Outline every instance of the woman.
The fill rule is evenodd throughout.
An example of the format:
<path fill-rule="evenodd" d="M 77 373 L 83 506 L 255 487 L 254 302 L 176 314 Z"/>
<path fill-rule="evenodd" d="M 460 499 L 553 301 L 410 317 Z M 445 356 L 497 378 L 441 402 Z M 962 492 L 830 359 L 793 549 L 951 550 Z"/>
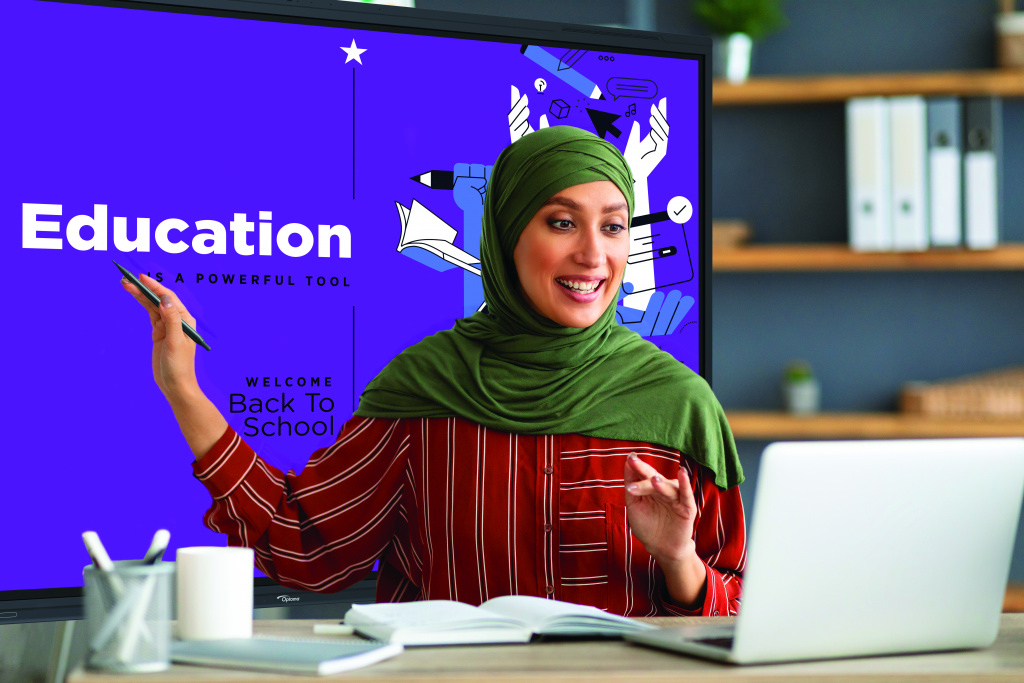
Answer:
<path fill-rule="evenodd" d="M 205 524 L 228 535 L 230 544 L 255 547 L 258 568 L 284 585 L 334 592 L 361 579 L 379 557 L 377 600 L 453 599 L 476 604 L 502 594 L 532 594 L 592 605 L 620 614 L 726 615 L 737 612 L 746 545 L 739 488 L 742 473 L 724 413 L 703 379 L 614 320 L 616 301 L 629 251 L 628 226 L 633 203 L 630 169 L 616 148 L 592 134 L 571 127 L 551 127 L 526 135 L 505 149 L 495 163 L 486 194 L 480 247 L 486 309 L 400 353 L 368 386 L 334 445 L 315 452 L 301 474 L 282 474 L 254 455 L 200 390 L 194 374 L 194 345 L 181 333 L 180 319 L 193 320 L 174 294 L 151 279 L 145 281 L 162 299 L 157 313 L 129 283 L 123 286 L 150 310 L 153 327 L 153 373 L 197 459 L 193 470 L 215 498 Z"/>

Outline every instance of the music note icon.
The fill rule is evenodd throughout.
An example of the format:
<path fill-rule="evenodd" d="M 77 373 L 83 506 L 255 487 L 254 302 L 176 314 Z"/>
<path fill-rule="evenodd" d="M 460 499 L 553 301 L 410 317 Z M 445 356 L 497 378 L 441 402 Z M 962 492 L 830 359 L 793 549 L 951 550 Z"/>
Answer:
<path fill-rule="evenodd" d="M 626 111 L 625 116 L 629 117 L 636 114 L 636 105 L 637 104 L 634 103 L 630 104 Z"/>

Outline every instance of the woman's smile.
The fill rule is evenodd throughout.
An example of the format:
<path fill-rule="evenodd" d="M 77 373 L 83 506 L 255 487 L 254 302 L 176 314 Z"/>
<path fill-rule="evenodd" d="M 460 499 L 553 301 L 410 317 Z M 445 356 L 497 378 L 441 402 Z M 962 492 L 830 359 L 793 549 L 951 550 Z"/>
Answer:
<path fill-rule="evenodd" d="M 565 294 L 574 300 L 582 303 L 591 301 L 596 296 L 599 289 L 606 280 L 605 278 L 569 277 L 556 278 L 556 282 L 560 284 L 566 291 Z"/>

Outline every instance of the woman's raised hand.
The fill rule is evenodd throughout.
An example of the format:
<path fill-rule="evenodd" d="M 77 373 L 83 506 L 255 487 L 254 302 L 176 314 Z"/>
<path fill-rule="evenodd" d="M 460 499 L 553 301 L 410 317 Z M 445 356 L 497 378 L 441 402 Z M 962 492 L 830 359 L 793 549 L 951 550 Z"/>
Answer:
<path fill-rule="evenodd" d="M 200 392 L 195 372 L 196 343 L 185 335 L 181 325 L 182 318 L 195 328 L 195 318 L 191 316 L 174 293 L 149 276 L 142 274 L 138 278 L 162 300 L 158 308 L 154 306 L 137 287 L 123 278 L 122 287 L 136 299 L 148 313 L 152 327 L 152 368 L 154 379 L 163 394 L 172 405 Z"/>
<path fill-rule="evenodd" d="M 172 291 L 146 275 L 140 275 L 140 281 L 160 298 L 161 304 L 155 308 L 137 287 L 122 278 L 122 287 L 134 297 L 148 313 L 152 327 L 152 368 L 154 379 L 170 405 L 185 439 L 197 460 L 203 457 L 226 431 L 228 424 L 217 408 L 201 391 L 195 373 L 196 344 L 184 333 L 181 323 L 183 319 L 195 328 L 195 320 Z"/>
<path fill-rule="evenodd" d="M 625 501 L 629 526 L 632 532 L 663 569 L 670 596 L 678 603 L 689 606 L 702 603 L 706 584 L 704 565 L 696 554 L 693 533 L 698 511 L 691 484 L 684 467 L 680 467 L 676 479 L 668 479 L 632 453 L 627 459 L 624 467 Z"/>
<path fill-rule="evenodd" d="M 693 529 L 697 514 L 697 507 L 685 468 L 680 467 L 677 480 L 668 479 L 632 453 L 627 459 L 624 470 L 625 494 L 628 520 L 634 535 L 656 559 L 682 559 L 692 548 Z"/>

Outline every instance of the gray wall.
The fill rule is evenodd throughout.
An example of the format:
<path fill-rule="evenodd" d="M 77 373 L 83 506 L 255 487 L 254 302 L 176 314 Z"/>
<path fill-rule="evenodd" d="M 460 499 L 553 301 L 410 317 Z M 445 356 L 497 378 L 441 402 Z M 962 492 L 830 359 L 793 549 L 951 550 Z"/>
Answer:
<path fill-rule="evenodd" d="M 822 384 L 824 410 L 894 410 L 900 385 L 907 380 L 933 380 L 1024 363 L 1024 272 L 954 272 L 714 274 L 712 292 L 714 390 L 727 408 L 778 409 L 778 379 L 785 362 L 800 357 L 812 363 Z M 751 222 L 758 242 L 842 242 L 846 240 L 846 187 L 843 104 L 718 108 L 713 111 L 713 216 L 743 218 Z M 992 17 L 996 3 L 985 0 L 789 0 L 785 5 L 789 27 L 755 46 L 752 70 L 759 75 L 918 71 L 993 68 Z M 1004 101 L 1004 240 L 1024 242 L 1024 102 L 1021 98 Z M 738 445 L 748 477 L 741 490 L 750 510 L 759 455 L 766 442 L 743 441 Z M 693 27 L 682 4 L 661 3 L 659 14 L 681 30 Z M 1024 522 L 1022 518 L 1010 579 L 1024 582 Z"/>
<path fill-rule="evenodd" d="M 900 385 L 907 380 L 933 380 L 1024 363 L 1024 272 L 953 272 L 715 274 L 712 279 L 712 374 L 714 390 L 724 406 L 735 409 L 780 409 L 778 382 L 783 365 L 798 357 L 811 362 L 822 384 L 824 410 L 871 411 L 895 409 Z M 713 108 L 713 217 L 749 220 L 758 242 L 846 242 L 845 106 L 833 104 Z M 993 0 L 783 0 L 788 26 L 754 46 L 753 75 L 788 75 L 978 69 L 994 68 Z M 419 0 L 419 7 L 486 14 L 595 23 L 628 23 L 630 2 L 501 3 L 497 0 Z M 1024 240 L 1024 99 L 1004 100 L 1004 241 Z M 706 34 L 691 15 L 689 2 L 656 1 L 656 31 Z M 742 441 L 738 444 L 748 480 L 741 487 L 748 511 L 751 507 L 762 441 Z M 1010 579 L 1024 582 L 1024 523 L 1022 519 Z"/>

